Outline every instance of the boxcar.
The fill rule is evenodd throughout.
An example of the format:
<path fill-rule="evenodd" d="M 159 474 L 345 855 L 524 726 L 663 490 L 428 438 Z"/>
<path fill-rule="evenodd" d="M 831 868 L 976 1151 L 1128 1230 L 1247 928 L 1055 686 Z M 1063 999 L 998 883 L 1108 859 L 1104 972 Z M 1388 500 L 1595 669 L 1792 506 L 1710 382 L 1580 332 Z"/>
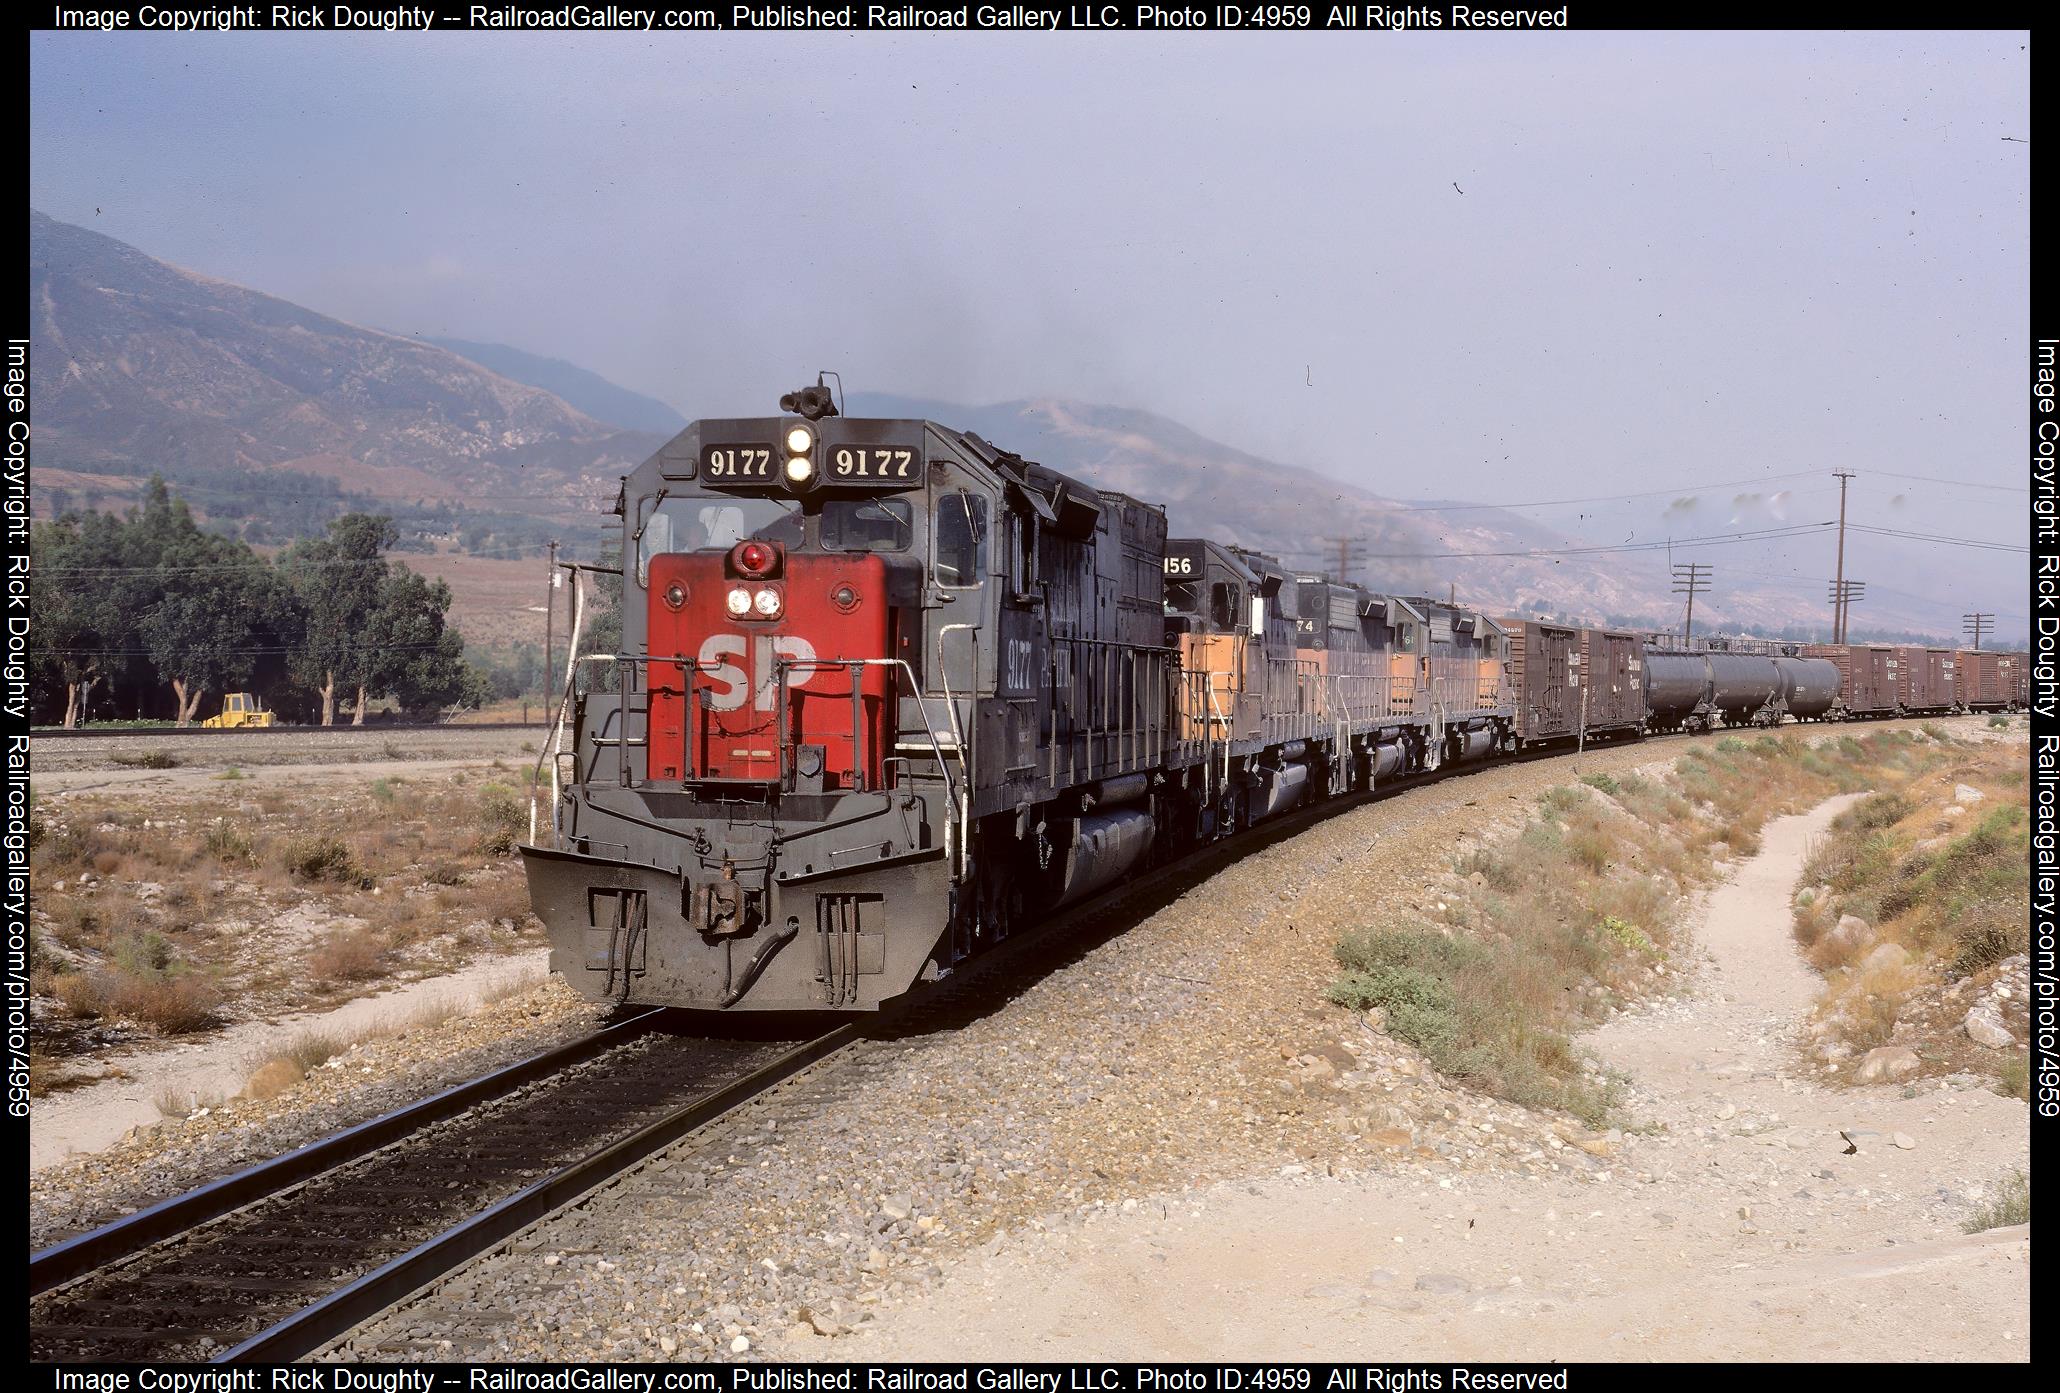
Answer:
<path fill-rule="evenodd" d="M 1897 674 L 1899 667 L 1895 649 L 1885 645 L 1817 644 L 1803 647 L 1804 656 L 1827 659 L 1837 667 L 1839 678 L 1838 693 L 1830 714 L 1849 718 L 1872 718 L 1892 715 L 1898 707 Z"/>
<path fill-rule="evenodd" d="M 1587 739 L 1642 731 L 1647 715 L 1642 668 L 1642 645 L 1634 632 L 1590 627 L 1581 631 L 1581 670 L 1583 690 L 1580 706 Z"/>
<path fill-rule="evenodd" d="M 1514 733 L 1520 745 L 1529 746 L 1576 738 L 1580 731 L 1581 663 L 1581 631 L 1568 626 L 1506 617 L 1499 621 L 1509 638 L 1509 669 Z"/>

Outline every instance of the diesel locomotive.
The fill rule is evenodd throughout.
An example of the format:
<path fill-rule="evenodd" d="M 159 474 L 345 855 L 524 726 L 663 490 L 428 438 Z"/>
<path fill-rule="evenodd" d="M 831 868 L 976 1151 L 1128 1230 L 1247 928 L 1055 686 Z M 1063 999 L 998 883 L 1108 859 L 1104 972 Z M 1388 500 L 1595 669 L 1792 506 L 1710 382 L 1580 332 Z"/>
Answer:
<path fill-rule="evenodd" d="M 846 417 L 822 384 L 782 397 L 779 415 L 696 420 L 623 480 L 620 651 L 575 655 L 549 763 L 549 807 L 522 853 L 534 909 L 549 931 L 553 970 L 590 998 L 718 1011 L 871 1010 L 1124 876 L 1308 802 L 1534 745 L 1665 727 L 1825 714 L 1839 687 L 1831 662 L 1789 657 L 1740 685 L 1696 653 L 1697 672 L 1670 673 L 1651 702 L 1654 656 L 1625 634 L 1504 621 L 1449 600 L 1378 593 L 1215 540 L 1172 538 L 1159 505 L 1088 484 L 937 421 Z"/>

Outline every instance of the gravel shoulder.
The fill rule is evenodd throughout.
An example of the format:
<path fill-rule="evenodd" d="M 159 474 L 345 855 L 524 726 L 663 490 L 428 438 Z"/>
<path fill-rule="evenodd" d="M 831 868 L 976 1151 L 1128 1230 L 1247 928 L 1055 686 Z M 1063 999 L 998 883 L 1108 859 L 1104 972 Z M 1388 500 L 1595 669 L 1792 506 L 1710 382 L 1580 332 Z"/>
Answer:
<path fill-rule="evenodd" d="M 919 1298 L 953 1262 L 1011 1235 L 1066 1231 L 1214 1184 L 1299 1168 L 1299 1176 L 1381 1172 L 1415 1187 L 1505 1170 L 1543 1181 L 1591 1176 L 1612 1164 L 1566 1138 L 1601 1144 L 1570 1118 L 1541 1115 L 1447 1084 L 1411 1050 L 1323 1000 L 1335 941 L 1383 901 L 1433 908 L 1459 854 L 1522 826 L 1539 792 L 1583 772 L 1622 774 L 1679 756 L 1679 749 L 1628 745 L 1561 760 L 1485 769 L 1347 812 L 1240 860 L 1115 937 L 1088 947 L 986 1015 L 925 1035 L 871 1042 L 807 1074 L 353 1334 L 333 1357 L 383 1359 L 687 1359 L 770 1353 L 792 1357 L 869 1357 L 875 1342 L 851 1337 L 902 1303 Z"/>
<path fill-rule="evenodd" d="M 133 1129 L 161 1121 L 160 1099 L 230 1100 L 242 1090 L 253 1069 L 303 1036 L 316 1033 L 354 1041 L 395 1033 L 411 1022 L 473 1012 L 487 999 L 541 983 L 549 950 L 537 949 L 506 958 L 482 960 L 454 973 L 408 983 L 379 994 L 357 998 L 331 1011 L 241 1023 L 198 1040 L 127 1052 L 119 1058 L 120 1075 L 37 1099 L 30 1114 L 30 1171 L 39 1171 L 73 1155 L 104 1150 Z"/>
<path fill-rule="evenodd" d="M 1491 1170 L 1422 1177 L 1383 1171 L 1319 1174 L 1306 1169 L 1156 1198 L 1082 1224 L 1013 1233 L 952 1266 L 927 1296 L 885 1310 L 853 1342 L 787 1351 L 874 1360 L 1376 1357 L 1436 1359 L 2028 1359 L 2029 1227 L 1960 1233 L 1981 1189 L 2029 1162 L 2026 1108 L 1963 1077 L 1916 1088 L 1821 1089 L 1794 1068 L 1796 1038 L 1818 986 L 1792 946 L 1788 907 L 1807 843 L 1849 799 L 1834 799 L 1807 814 L 1768 823 L 1763 850 L 1709 897 L 1699 931 L 1704 959 L 1688 993 L 1628 1010 L 1588 1037 L 1597 1054 L 1633 1079 L 1627 1111 L 1649 1125 L 1621 1138 L 1605 1169 L 1555 1176 Z"/>

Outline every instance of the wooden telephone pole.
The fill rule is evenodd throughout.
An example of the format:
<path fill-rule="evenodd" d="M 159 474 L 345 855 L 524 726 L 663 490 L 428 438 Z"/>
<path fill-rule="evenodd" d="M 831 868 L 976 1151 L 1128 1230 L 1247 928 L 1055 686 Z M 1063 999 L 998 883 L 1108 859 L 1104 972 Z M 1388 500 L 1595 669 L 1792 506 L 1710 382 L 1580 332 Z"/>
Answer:
<path fill-rule="evenodd" d="M 1684 647 L 1692 646 L 1693 607 L 1695 596 L 1708 593 L 1713 567 L 1707 563 L 1682 563 L 1674 566 L 1673 571 L 1675 583 L 1673 593 L 1685 595 L 1687 599 L 1687 606 L 1684 637 Z"/>
<path fill-rule="evenodd" d="M 1843 570 L 1844 537 L 1845 533 L 1847 484 L 1854 474 L 1848 471 L 1834 470 L 1834 477 L 1839 478 L 1841 495 L 1837 543 L 1837 556 L 1834 583 L 1834 620 L 1833 643 L 1844 643 L 1846 635 L 1846 616 L 1849 597 L 1846 593 Z"/>

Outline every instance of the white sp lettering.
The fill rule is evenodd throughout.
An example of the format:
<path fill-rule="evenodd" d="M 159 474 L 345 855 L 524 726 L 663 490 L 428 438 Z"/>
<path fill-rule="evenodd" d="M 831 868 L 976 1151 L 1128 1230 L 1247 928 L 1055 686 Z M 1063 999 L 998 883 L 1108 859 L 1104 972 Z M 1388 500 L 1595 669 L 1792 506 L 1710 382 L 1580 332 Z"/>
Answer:
<path fill-rule="evenodd" d="M 818 655 L 807 639 L 792 634 L 754 635 L 715 633 L 705 639 L 698 656 L 698 689 L 704 693 L 708 707 L 718 711 L 736 711 L 750 702 L 758 711 L 772 711 L 776 705 L 778 688 L 775 658 L 802 665 L 788 668 L 787 682 L 790 689 L 806 687 L 822 670 L 810 666 Z M 733 662 L 723 660 L 733 658 L 747 660 L 749 668 Z"/>

